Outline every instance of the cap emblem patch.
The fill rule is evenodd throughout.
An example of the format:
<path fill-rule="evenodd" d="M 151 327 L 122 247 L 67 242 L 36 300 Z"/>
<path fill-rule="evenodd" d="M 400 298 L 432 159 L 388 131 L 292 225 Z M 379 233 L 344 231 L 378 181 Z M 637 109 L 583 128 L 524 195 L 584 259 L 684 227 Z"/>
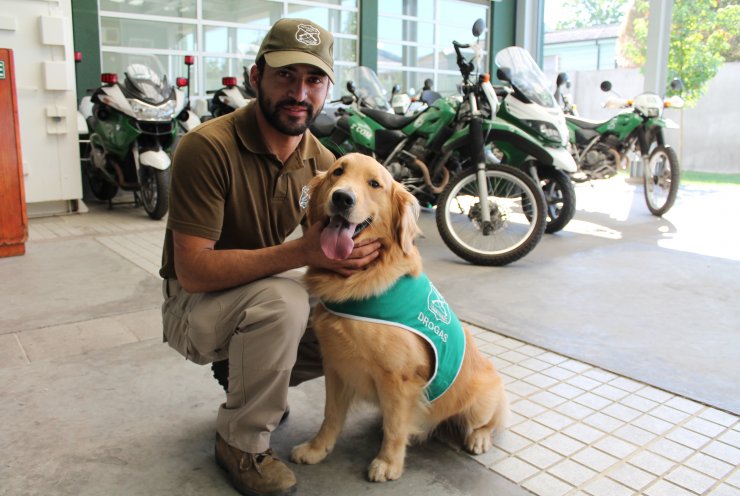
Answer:
<path fill-rule="evenodd" d="M 306 45 L 313 46 L 319 45 L 321 41 L 319 36 L 320 34 L 319 30 L 315 27 L 311 25 L 307 24 L 298 24 L 298 29 L 296 33 L 296 40 Z"/>

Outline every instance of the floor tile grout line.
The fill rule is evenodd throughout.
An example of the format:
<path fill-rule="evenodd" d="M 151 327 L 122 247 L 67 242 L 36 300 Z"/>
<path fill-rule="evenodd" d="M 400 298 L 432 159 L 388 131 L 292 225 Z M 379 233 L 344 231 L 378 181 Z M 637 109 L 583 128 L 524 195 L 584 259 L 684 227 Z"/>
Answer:
<path fill-rule="evenodd" d="M 674 484 L 673 482 L 664 478 L 679 468 L 684 467 L 712 480 L 712 488 L 721 485 L 734 473 L 731 469 L 724 477 L 717 477 L 702 471 L 686 465 L 687 461 L 699 453 L 703 454 L 719 462 L 726 463 L 725 461 L 700 451 L 714 441 L 723 442 L 718 438 L 732 430 L 736 422 L 725 426 L 702 417 L 702 414 L 711 409 L 722 411 L 711 405 L 706 405 L 691 399 L 665 391 L 667 397 L 660 401 L 650 398 L 644 398 L 656 404 L 645 411 L 623 404 L 622 400 L 638 393 L 640 391 L 648 387 L 655 387 L 645 383 L 627 378 L 641 387 L 632 390 L 624 389 L 618 385 L 611 385 L 626 393 L 618 399 L 611 398 L 601 395 L 597 392 L 591 393 L 610 401 L 602 407 L 592 409 L 597 413 L 601 413 L 624 424 L 610 432 L 605 431 L 587 423 L 586 425 L 604 434 L 590 443 L 569 436 L 563 430 L 576 423 L 586 423 L 582 420 L 594 415 L 591 414 L 581 419 L 575 419 L 561 412 L 555 412 L 573 421 L 560 429 L 554 429 L 538 420 L 539 414 L 531 417 L 517 413 L 521 417 L 553 430 L 553 433 L 538 441 L 518 433 L 530 442 L 526 447 L 511 452 L 498 446 L 507 455 L 504 459 L 513 457 L 530 464 L 526 459 L 521 458 L 516 455 L 533 446 L 543 446 L 546 450 L 550 448 L 541 444 L 543 439 L 548 439 L 558 433 L 585 445 L 572 453 L 553 463 L 542 468 L 535 466 L 539 470 L 533 474 L 522 479 L 517 483 L 521 485 L 543 473 L 543 472 L 571 486 L 581 489 L 601 477 L 605 477 L 625 487 L 629 487 L 609 475 L 620 467 L 627 466 L 643 471 L 653 479 L 645 485 L 637 489 L 630 488 L 630 490 L 643 491 L 648 489 L 662 480 Z M 573 482 L 563 478 L 549 470 L 567 460 L 591 470 L 595 469 L 584 465 L 572 458 L 589 447 L 620 460 L 616 463 L 599 472 L 593 477 L 579 485 L 574 486 Z M 678 461 L 662 457 L 672 463 L 658 475 L 642 468 L 637 464 L 630 462 L 644 452 L 654 454 L 648 447 L 664 439 L 673 442 L 692 451 Z M 637 419 L 649 416 L 671 424 L 671 427 L 659 434 L 638 426 L 634 426 L 647 432 L 654 437 L 642 447 L 633 442 L 618 436 L 615 432 L 625 426 L 632 425 Z M 605 451 L 596 446 L 599 441 L 611 437 L 637 447 L 627 457 L 621 458 Z M 708 438 L 708 440 L 698 447 L 694 448 L 678 441 L 667 438 L 670 433 L 680 429 L 685 429 L 691 432 Z M 603 412 L 605 408 L 615 404 L 630 408 L 639 414 L 628 421 Z M 662 406 L 673 408 L 687 416 L 677 422 L 660 418 L 649 413 Z M 722 428 L 715 435 L 711 436 L 686 426 L 694 419 L 700 419 Z M 690 413 L 676 408 L 668 403 L 676 399 L 682 399 L 697 404 L 699 408 Z M 541 404 L 529 398 L 537 393 L 532 393 L 520 395 L 516 402 L 525 399 L 545 408 L 543 413 L 554 412 L 557 405 L 553 407 Z M 614 374 L 616 376 L 605 381 L 595 381 L 600 384 L 582 394 L 593 391 L 605 385 L 608 385 L 624 377 Z M 509 384 L 519 381 L 526 382 L 526 378 L 540 373 L 546 369 L 536 370 L 523 366 L 533 373 L 520 377 L 510 377 L 514 380 Z M 536 389 L 548 391 L 559 384 L 567 384 L 567 379 L 554 383 L 547 387 L 532 385 Z M 514 351 L 520 347 L 515 347 L 502 352 L 501 355 Z M 582 375 L 594 369 L 585 369 L 575 375 Z M 579 396 L 571 398 L 564 398 L 565 402 L 572 401 Z M 494 467 L 499 461 L 491 464 L 490 469 L 495 471 Z M 491 358 L 498 358 L 498 354 L 490 353 Z M 690 488 L 677 484 L 678 486 L 693 492 Z M 516 365 L 520 364 L 515 362 L 509 362 Z M 527 358 L 519 361 L 526 361 Z"/>

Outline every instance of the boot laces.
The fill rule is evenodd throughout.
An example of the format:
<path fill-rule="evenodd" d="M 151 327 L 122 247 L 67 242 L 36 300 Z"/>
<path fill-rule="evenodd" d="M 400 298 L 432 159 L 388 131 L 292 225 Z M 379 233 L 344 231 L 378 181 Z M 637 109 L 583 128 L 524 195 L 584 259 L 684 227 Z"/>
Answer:
<path fill-rule="evenodd" d="M 239 465 L 240 471 L 246 471 L 253 467 L 257 473 L 261 476 L 263 476 L 262 470 L 261 466 L 267 459 L 272 457 L 272 449 L 269 449 L 264 452 L 255 454 L 251 453 L 243 453 L 240 460 Z"/>

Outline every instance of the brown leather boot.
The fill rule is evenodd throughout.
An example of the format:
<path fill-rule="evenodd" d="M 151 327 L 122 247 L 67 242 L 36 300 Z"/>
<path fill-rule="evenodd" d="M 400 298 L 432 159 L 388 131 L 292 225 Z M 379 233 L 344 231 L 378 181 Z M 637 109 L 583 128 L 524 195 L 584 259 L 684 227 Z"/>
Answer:
<path fill-rule="evenodd" d="M 232 485 L 242 494 L 248 496 L 272 496 L 292 494 L 296 491 L 296 478 L 292 471 L 281 461 L 273 456 L 271 449 L 259 454 L 246 453 L 227 444 L 223 438 L 217 432 L 215 448 L 215 456 L 217 464 L 228 473 Z"/>

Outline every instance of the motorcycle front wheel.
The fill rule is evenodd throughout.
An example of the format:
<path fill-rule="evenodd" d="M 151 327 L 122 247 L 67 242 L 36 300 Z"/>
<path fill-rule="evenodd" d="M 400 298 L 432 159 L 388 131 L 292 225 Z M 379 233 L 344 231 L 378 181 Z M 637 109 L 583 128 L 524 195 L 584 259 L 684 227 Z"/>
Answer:
<path fill-rule="evenodd" d="M 94 150 L 94 146 L 88 146 L 87 155 L 86 159 L 82 162 L 82 168 L 90 190 L 96 199 L 105 201 L 111 200 L 117 194 L 119 187 L 108 179 L 103 171 L 96 167 L 93 156 Z"/>
<path fill-rule="evenodd" d="M 443 241 L 456 255 L 476 265 L 499 266 L 509 264 L 525 256 L 538 244 L 544 233 L 547 217 L 543 192 L 527 174 L 508 166 L 498 165 L 485 170 L 487 198 L 480 198 L 477 171 L 471 167 L 452 178 L 438 200 L 436 211 L 436 223 Z M 490 212 L 490 222 L 484 222 L 481 215 L 484 207 Z"/>
<path fill-rule="evenodd" d="M 161 170 L 146 166 L 142 166 L 140 173 L 140 179 L 141 187 L 140 194 L 143 206 L 150 218 L 154 220 L 159 220 L 167 213 L 170 182 L 170 169 Z"/>
<path fill-rule="evenodd" d="M 548 221 L 545 230 L 546 233 L 554 233 L 563 229 L 575 215 L 576 205 L 576 196 L 574 187 L 572 182 L 568 175 L 559 170 L 547 167 L 543 169 L 539 172 L 539 179 L 545 197 Z"/>
<path fill-rule="evenodd" d="M 647 206 L 652 214 L 659 217 L 666 213 L 673 205 L 677 196 L 680 179 L 680 170 L 678 157 L 672 147 L 659 145 L 651 152 L 644 171 L 644 194 Z"/>

